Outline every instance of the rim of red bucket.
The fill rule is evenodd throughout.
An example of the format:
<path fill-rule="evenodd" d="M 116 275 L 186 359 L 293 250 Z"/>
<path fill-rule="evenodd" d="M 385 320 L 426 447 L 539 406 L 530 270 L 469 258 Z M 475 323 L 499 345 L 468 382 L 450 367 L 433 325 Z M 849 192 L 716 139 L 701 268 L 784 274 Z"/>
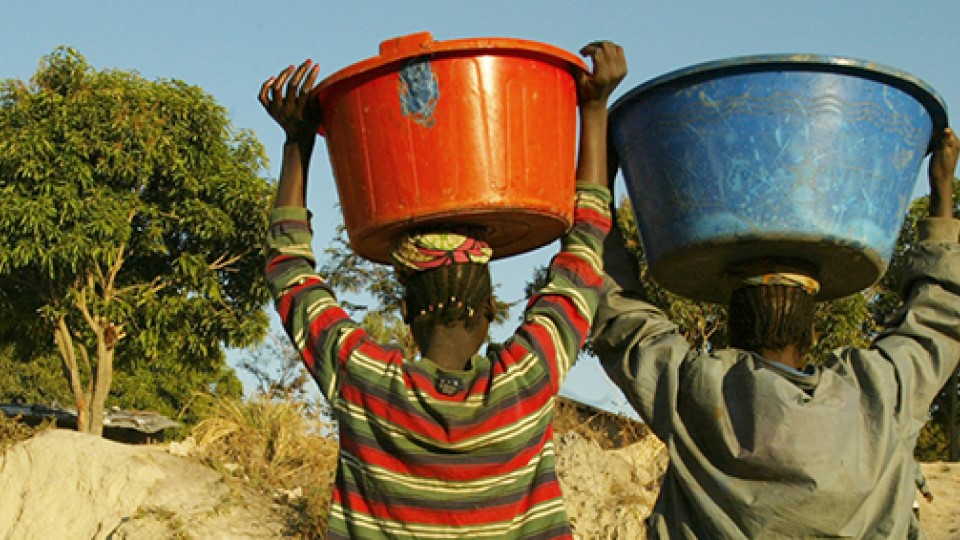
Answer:
<path fill-rule="evenodd" d="M 498 37 L 469 38 L 440 41 L 435 40 L 429 31 L 401 36 L 380 43 L 381 54 L 355 63 L 335 72 L 320 82 L 315 91 L 321 101 L 330 88 L 339 83 L 354 77 L 367 74 L 416 57 L 473 51 L 484 52 L 506 52 L 515 51 L 527 53 L 534 53 L 567 65 L 573 73 L 573 68 L 587 71 L 587 65 L 581 58 L 566 50 L 549 44 L 525 39 Z M 392 50 L 384 51 L 384 47 L 392 46 Z"/>
<path fill-rule="evenodd" d="M 656 88 L 679 82 L 704 80 L 727 75 L 779 70 L 788 71 L 799 71 L 814 68 L 819 71 L 853 75 L 891 85 L 910 95 L 924 106 L 932 120 L 932 135 L 942 131 L 948 124 L 948 111 L 945 101 L 930 85 L 910 73 L 875 62 L 848 57 L 811 54 L 768 54 L 733 57 L 701 63 L 666 73 L 641 84 L 620 97 L 610 108 L 611 123 L 615 121 L 617 110 Z"/>

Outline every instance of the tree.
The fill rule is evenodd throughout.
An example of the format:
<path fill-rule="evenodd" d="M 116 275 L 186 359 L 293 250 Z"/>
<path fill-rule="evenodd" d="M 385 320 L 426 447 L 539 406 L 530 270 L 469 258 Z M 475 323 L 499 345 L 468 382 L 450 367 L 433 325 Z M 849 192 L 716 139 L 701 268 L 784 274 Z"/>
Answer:
<path fill-rule="evenodd" d="M 240 360 L 239 367 L 252 375 L 257 383 L 254 393 L 270 400 L 293 400 L 303 403 L 311 403 L 313 399 L 310 395 L 310 376 L 302 362 L 299 353 L 293 346 L 287 336 L 280 332 L 270 332 L 264 341 Z"/>
<path fill-rule="evenodd" d="M 134 72 L 115 70 L 95 71 L 77 51 L 61 47 L 44 57 L 31 81 L 9 80 L 0 83 L 0 343 L 13 348 L 12 356 L 29 361 L 59 355 L 76 406 L 81 431 L 101 434 L 104 408 L 116 373 L 129 399 L 167 392 L 171 406 L 202 384 L 236 394 L 238 381 L 225 367 L 224 346 L 243 347 L 261 341 L 269 324 L 262 308 L 267 298 L 260 245 L 266 230 L 271 188 L 264 176 L 265 150 L 250 132 L 233 130 L 224 109 L 202 90 L 176 80 L 147 81 Z"/>

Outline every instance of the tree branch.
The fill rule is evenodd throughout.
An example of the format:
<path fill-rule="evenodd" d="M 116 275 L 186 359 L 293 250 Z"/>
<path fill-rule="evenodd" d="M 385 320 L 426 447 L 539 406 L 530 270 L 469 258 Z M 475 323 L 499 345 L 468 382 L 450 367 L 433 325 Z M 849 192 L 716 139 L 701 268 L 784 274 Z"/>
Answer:
<path fill-rule="evenodd" d="M 91 313 L 88 306 L 86 295 L 87 288 L 81 287 L 78 295 L 77 306 L 91 330 L 94 332 L 98 339 L 102 332 L 102 328 L 96 319 Z M 87 287 L 92 289 L 95 285 L 93 276 L 88 274 L 87 279 Z"/>
<path fill-rule="evenodd" d="M 76 351 L 73 344 L 72 336 L 64 315 L 59 315 L 57 319 L 54 331 L 54 339 L 59 352 L 67 370 L 70 387 L 79 410 L 85 403 L 85 396 L 81 379 L 76 360 Z"/>
<path fill-rule="evenodd" d="M 114 286 L 116 282 L 116 278 L 125 261 L 125 256 L 126 244 L 123 244 L 118 247 L 116 256 L 109 270 L 107 280 L 104 286 L 104 294 L 105 298 L 111 298 L 114 292 Z"/>
<path fill-rule="evenodd" d="M 158 276 L 152 280 L 149 284 L 139 284 L 131 285 L 117 289 L 116 290 L 117 296 L 123 296 L 142 288 L 142 292 L 155 293 L 166 287 L 169 284 Z"/>
<path fill-rule="evenodd" d="M 220 255 L 217 259 L 208 265 L 208 269 L 215 271 L 223 270 L 230 271 L 235 271 L 235 269 L 230 269 L 229 267 L 244 257 L 250 250 L 245 251 L 245 252 L 231 256 L 224 254 Z"/>
<path fill-rule="evenodd" d="M 90 426 L 90 407 L 92 392 L 92 372 L 90 381 L 85 391 L 81 379 L 81 375 L 76 363 L 76 351 L 73 345 L 72 335 L 64 315 L 60 314 L 57 318 L 54 333 L 55 341 L 66 369 L 70 386 L 77 409 L 77 430 L 81 432 L 87 432 Z M 81 355 L 89 368 L 89 362 L 85 348 L 80 347 Z"/>
<path fill-rule="evenodd" d="M 85 367 L 90 374 L 91 380 L 94 373 L 92 365 L 89 358 L 89 354 L 86 347 L 80 347 L 79 350 L 80 352 L 80 356 L 83 361 Z M 87 390 L 89 392 L 92 386 L 92 381 L 88 381 Z"/>

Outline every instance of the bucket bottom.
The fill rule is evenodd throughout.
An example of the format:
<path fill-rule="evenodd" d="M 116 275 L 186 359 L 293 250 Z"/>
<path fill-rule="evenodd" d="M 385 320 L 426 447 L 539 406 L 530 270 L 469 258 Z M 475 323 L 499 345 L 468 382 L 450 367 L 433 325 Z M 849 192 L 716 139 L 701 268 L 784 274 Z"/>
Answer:
<path fill-rule="evenodd" d="M 651 276 L 664 288 L 676 294 L 698 301 L 725 304 L 729 301 L 722 286 L 723 273 L 730 267 L 755 259 L 793 259 L 807 262 L 816 268 L 821 287 L 817 301 L 831 300 L 858 292 L 876 283 L 887 269 L 879 254 L 860 245 L 853 245 L 826 238 L 797 240 L 796 235 L 780 240 L 768 234 L 762 239 L 752 240 L 740 238 L 733 242 L 713 242 L 684 247 L 659 258 L 651 267 Z"/>
<path fill-rule="evenodd" d="M 360 228 L 350 235 L 351 248 L 359 255 L 375 262 L 389 264 L 393 241 L 399 234 L 414 230 L 435 227 L 452 227 L 463 226 L 476 227 L 484 232 L 484 238 L 494 250 L 493 259 L 498 259 L 534 250 L 556 240 L 568 230 L 572 223 L 559 217 L 558 213 L 536 212 L 526 209 L 497 208 L 493 210 L 481 211 L 440 213 L 427 216 L 418 216 L 416 220 L 396 221 L 375 227 Z"/>

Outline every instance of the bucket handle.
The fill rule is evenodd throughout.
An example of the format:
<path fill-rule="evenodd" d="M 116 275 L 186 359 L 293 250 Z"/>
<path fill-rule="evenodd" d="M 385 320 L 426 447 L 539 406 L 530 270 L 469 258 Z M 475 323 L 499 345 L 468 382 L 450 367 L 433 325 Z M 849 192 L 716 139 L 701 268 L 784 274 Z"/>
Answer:
<path fill-rule="evenodd" d="M 424 31 L 397 37 L 390 39 L 381 42 L 379 48 L 381 57 L 392 58 L 412 56 L 418 56 L 429 53 L 431 46 L 436 41 L 430 32 Z"/>
<path fill-rule="evenodd" d="M 316 107 L 322 110 L 322 108 L 320 105 L 320 95 L 316 88 L 314 88 L 310 97 L 310 99 Z M 322 115 L 321 116 L 321 120 L 317 127 L 317 135 L 325 138 L 325 132 Z"/>
<path fill-rule="evenodd" d="M 617 173 L 620 168 L 620 162 L 619 157 L 614 147 L 611 143 L 612 137 L 612 130 L 608 126 L 607 137 L 607 175 L 606 184 L 611 196 L 609 207 L 610 207 L 611 217 L 615 223 L 617 219 L 617 211 L 616 201 L 613 196 L 614 190 L 614 185 Z"/>

